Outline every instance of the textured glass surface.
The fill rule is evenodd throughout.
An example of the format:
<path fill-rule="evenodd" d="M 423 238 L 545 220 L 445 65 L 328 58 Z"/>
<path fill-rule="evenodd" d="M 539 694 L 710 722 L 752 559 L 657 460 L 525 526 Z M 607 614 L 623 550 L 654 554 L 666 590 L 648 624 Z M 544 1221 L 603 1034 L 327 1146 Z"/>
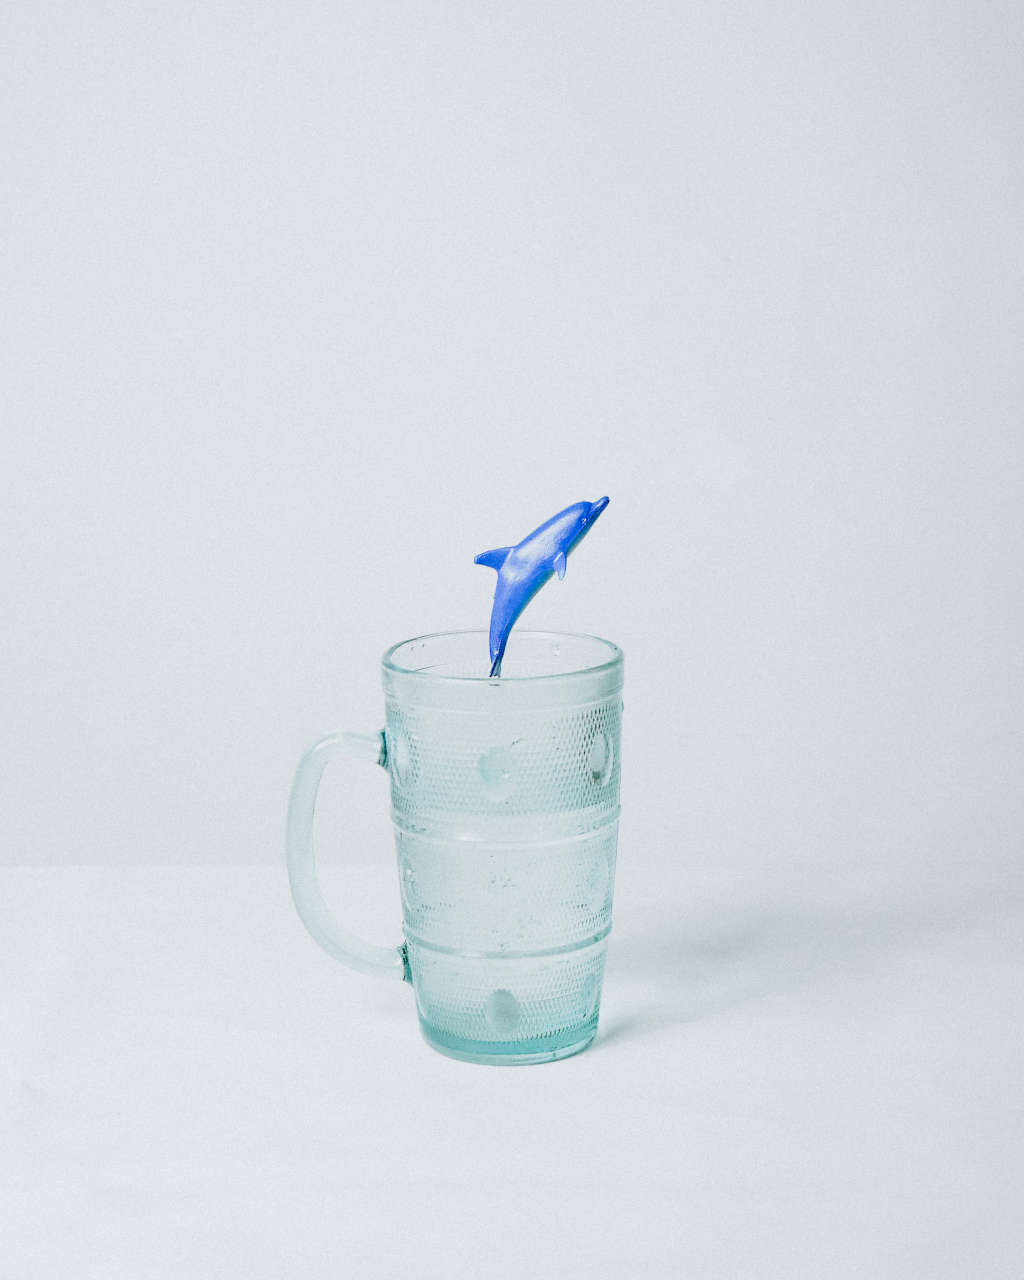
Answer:
<path fill-rule="evenodd" d="M 389 654 L 385 663 L 386 743 L 409 968 L 424 1036 L 441 1051 L 475 1061 L 532 1062 L 561 1057 L 585 1047 L 596 1032 L 612 905 L 618 821 L 622 662 L 618 649 L 594 638 L 525 633 L 512 636 L 501 680 L 487 680 L 487 646 L 478 632 L 411 641 Z"/>

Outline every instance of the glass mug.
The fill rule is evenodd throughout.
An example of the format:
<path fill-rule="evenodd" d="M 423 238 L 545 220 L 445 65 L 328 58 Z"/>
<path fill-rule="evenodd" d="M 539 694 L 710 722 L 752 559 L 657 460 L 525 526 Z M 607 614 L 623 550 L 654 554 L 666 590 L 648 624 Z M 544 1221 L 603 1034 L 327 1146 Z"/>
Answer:
<path fill-rule="evenodd" d="M 332 734 L 310 749 L 298 767 L 289 805 L 287 844 L 290 883 L 297 911 L 313 938 L 338 959 L 359 970 L 403 979 L 413 986 L 422 1034 L 440 1053 L 475 1063 L 524 1064 L 562 1059 L 587 1047 L 596 1035 L 612 903 L 618 832 L 623 655 L 617 646 L 592 636 L 514 631 L 499 678 L 489 678 L 487 632 L 465 631 L 424 636 L 394 645 L 382 658 L 387 727 L 376 735 Z M 398 947 L 374 947 L 351 935 L 331 916 L 318 886 L 312 841 L 315 800 L 325 766 L 336 755 L 355 756 L 388 769 L 406 941 Z"/>

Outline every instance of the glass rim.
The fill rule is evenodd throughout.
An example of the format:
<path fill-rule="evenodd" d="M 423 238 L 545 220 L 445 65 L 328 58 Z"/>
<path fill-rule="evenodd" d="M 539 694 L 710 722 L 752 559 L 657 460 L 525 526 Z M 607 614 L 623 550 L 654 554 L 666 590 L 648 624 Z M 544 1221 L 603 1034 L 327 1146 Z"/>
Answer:
<path fill-rule="evenodd" d="M 483 637 L 486 643 L 489 631 L 479 628 L 465 628 L 453 630 L 433 632 L 407 638 L 392 645 L 384 652 L 381 661 L 383 670 L 403 677 L 412 677 L 427 682 L 463 685 L 487 685 L 492 686 L 562 681 L 582 676 L 594 676 L 610 671 L 623 662 L 624 652 L 619 646 L 599 636 L 582 632 L 559 632 L 543 630 L 519 630 L 514 633 L 515 638 L 527 637 L 558 641 L 587 641 L 602 646 L 609 656 L 605 660 L 591 665 L 538 675 L 508 676 L 455 676 L 400 665 L 393 660 L 397 651 L 408 645 L 420 642 L 472 635 Z"/>

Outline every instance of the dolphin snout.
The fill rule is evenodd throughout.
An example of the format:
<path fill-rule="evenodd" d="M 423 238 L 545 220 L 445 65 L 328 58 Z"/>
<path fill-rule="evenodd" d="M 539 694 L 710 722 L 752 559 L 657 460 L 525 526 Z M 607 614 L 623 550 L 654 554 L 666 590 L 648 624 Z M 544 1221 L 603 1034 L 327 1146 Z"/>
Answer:
<path fill-rule="evenodd" d="M 591 505 L 591 517 L 596 518 L 605 508 L 609 502 L 609 496 L 603 496 Z"/>

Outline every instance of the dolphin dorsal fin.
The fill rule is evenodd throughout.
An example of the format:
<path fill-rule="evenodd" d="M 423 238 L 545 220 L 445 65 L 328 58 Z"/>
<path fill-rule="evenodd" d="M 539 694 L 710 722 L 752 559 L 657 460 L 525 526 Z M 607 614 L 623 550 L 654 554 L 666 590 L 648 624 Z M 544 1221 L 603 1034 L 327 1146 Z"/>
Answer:
<path fill-rule="evenodd" d="M 479 554 L 474 558 L 474 563 L 493 568 L 499 572 L 512 547 L 506 546 L 489 550 Z"/>

